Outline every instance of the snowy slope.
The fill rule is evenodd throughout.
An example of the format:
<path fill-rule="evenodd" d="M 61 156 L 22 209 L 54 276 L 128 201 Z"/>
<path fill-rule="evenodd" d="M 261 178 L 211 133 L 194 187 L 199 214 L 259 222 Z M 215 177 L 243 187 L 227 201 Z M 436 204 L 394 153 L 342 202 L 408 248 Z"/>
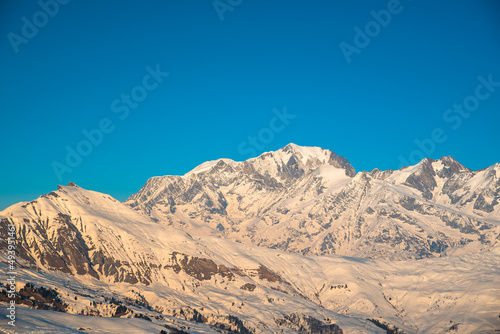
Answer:
<path fill-rule="evenodd" d="M 140 319 L 131 318 L 93 317 L 43 310 L 45 311 L 36 310 L 21 306 L 18 310 L 18 315 L 15 328 L 4 324 L 0 324 L 2 332 L 7 334 L 22 333 L 64 334 L 83 333 L 128 333 L 132 334 L 151 333 L 159 334 L 161 330 L 168 330 L 160 324 Z M 216 334 L 216 330 L 209 327 L 195 324 L 189 322 L 185 322 L 184 327 L 189 327 L 189 332 L 195 334 L 209 333 Z M 0 317 L 5 318 L 7 309 L 3 306 L 0 310 Z"/>

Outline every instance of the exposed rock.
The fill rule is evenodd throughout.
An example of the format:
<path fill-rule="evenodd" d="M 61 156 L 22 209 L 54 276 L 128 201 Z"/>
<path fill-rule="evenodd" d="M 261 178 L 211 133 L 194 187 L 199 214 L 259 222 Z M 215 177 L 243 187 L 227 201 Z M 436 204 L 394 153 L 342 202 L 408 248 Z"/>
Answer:
<path fill-rule="evenodd" d="M 293 329 L 302 334 L 343 334 L 343 330 L 338 326 L 334 324 L 327 324 L 313 317 L 301 314 L 293 313 L 294 314 L 285 315 L 281 318 L 276 319 L 275 321 L 278 326 L 287 327 Z"/>
<path fill-rule="evenodd" d="M 174 252 L 171 258 L 170 264 L 165 265 L 164 268 L 172 268 L 177 273 L 183 271 L 196 279 L 201 281 L 206 280 L 210 280 L 213 276 L 217 274 L 230 280 L 234 279 L 234 272 L 222 264 L 218 265 L 209 259 L 194 257 Z"/>
<path fill-rule="evenodd" d="M 250 291 L 250 292 L 254 291 L 256 287 L 255 285 L 250 283 L 247 283 L 242 286 L 239 288 L 246 291 Z"/>

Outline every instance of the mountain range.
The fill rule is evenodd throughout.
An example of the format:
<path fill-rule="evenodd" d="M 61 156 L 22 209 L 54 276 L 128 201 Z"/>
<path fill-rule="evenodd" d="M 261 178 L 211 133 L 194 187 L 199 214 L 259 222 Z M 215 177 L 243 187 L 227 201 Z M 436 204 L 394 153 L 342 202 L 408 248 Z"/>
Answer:
<path fill-rule="evenodd" d="M 290 144 L 283 148 L 242 162 L 225 159 L 206 162 L 182 176 L 153 177 L 135 194 L 122 203 L 108 195 L 85 189 L 71 183 L 30 202 L 18 203 L 0 212 L 0 247 L 6 251 L 8 224 L 16 227 L 17 293 L 18 313 L 27 315 L 17 329 L 38 327 L 40 334 L 63 330 L 70 332 L 100 332 L 111 324 L 95 317 L 112 317 L 112 328 L 131 328 L 138 322 L 149 322 L 147 332 L 236 333 L 487 333 L 500 329 L 499 261 L 500 257 L 500 163 L 478 171 L 472 171 L 452 158 L 425 159 L 415 165 L 396 170 L 377 170 L 356 172 L 347 159 L 327 149 Z M 7 286 L 1 285 L 0 301 L 8 303 Z M 3 251 L 0 257 L 2 268 L 7 271 L 7 252 Z M 32 309 L 63 311 L 59 313 L 28 310 Z"/>
<path fill-rule="evenodd" d="M 488 249 L 498 243 L 499 231 L 497 221 L 500 214 L 500 163 L 474 173 L 449 156 L 437 160 L 425 159 L 416 165 L 398 170 L 362 172 L 357 173 L 347 160 L 331 151 L 313 147 L 304 147 L 290 144 L 278 151 L 265 153 L 256 158 L 241 162 L 224 159 L 204 163 L 185 175 L 150 178 L 139 192 L 131 196 L 125 203 L 136 211 L 157 221 L 190 232 L 221 237 L 228 240 L 311 256 L 333 254 L 371 258 L 399 259 L 433 257 L 465 246 L 471 248 Z"/>

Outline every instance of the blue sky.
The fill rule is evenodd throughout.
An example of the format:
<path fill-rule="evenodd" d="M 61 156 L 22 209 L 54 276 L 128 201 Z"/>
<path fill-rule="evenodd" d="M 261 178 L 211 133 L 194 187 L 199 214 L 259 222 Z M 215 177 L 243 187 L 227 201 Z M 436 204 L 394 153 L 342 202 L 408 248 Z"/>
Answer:
<path fill-rule="evenodd" d="M 29 201 L 71 180 L 84 188 L 105 192 L 123 201 L 153 176 L 185 173 L 202 162 L 224 157 L 241 161 L 266 151 L 279 149 L 289 143 L 327 148 L 347 158 L 356 170 L 399 168 L 403 161 L 412 162 L 423 156 L 434 158 L 449 154 L 469 168 L 480 169 L 500 161 L 500 115 L 500 4 L 493 0 L 441 2 L 424 0 L 372 1 L 347 0 L 306 2 L 302 1 L 219 0 L 215 3 L 209 0 L 133 1 L 26 1 L 4 0 L 0 6 L 2 40 L 0 46 L 1 129 L 0 134 L 0 209 L 19 201 Z M 453 104 L 465 104 L 473 111 L 456 111 Z M 79 159 L 72 156 L 67 163 L 68 150 L 82 153 Z M 347 58 L 340 45 L 351 50 Z M 84 135 L 93 133 L 93 143 Z"/>

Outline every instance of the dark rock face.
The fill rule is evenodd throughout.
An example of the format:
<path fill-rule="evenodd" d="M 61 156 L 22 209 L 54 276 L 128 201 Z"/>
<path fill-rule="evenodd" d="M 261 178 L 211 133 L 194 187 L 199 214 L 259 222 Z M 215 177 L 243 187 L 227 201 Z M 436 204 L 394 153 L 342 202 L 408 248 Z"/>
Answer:
<path fill-rule="evenodd" d="M 352 166 L 347 159 L 342 156 L 338 156 L 335 152 L 331 152 L 329 163 L 330 164 L 338 168 L 340 168 L 345 169 L 345 173 L 347 176 L 354 177 L 356 174 L 355 170 Z"/>
<path fill-rule="evenodd" d="M 474 209 L 483 211 L 488 213 L 493 212 L 495 206 L 499 203 L 496 197 L 491 203 L 487 203 L 483 195 L 484 194 L 479 194 L 474 204 Z"/>
<path fill-rule="evenodd" d="M 453 175 L 445 182 L 442 192 L 448 195 L 452 204 L 458 204 L 460 208 L 471 202 L 474 202 L 473 209 L 487 213 L 490 213 L 494 211 L 496 206 L 500 203 L 500 181 L 497 177 L 495 169 L 491 169 L 486 175 L 483 181 L 487 186 L 477 190 L 471 195 L 466 185 L 475 175 L 475 173 L 465 168 L 461 172 Z M 464 190 L 464 191 L 459 192 L 460 188 Z"/>
<path fill-rule="evenodd" d="M 33 257 L 33 254 L 38 254 L 38 259 L 42 265 L 52 270 L 60 271 L 66 273 L 74 273 L 80 275 L 88 274 L 98 279 L 98 275 L 92 266 L 92 262 L 89 257 L 89 249 L 80 232 L 71 221 L 71 217 L 60 213 L 52 222 L 46 221 L 28 221 L 17 229 L 17 236 L 18 244 L 16 249 L 20 257 L 33 264 L 37 262 Z M 47 234 L 47 228 L 49 224 L 56 227 L 55 233 Z M 0 225 L 5 226 L 9 223 L 9 219 L 3 218 Z M 36 239 L 30 239 L 34 235 L 39 237 Z M 7 231 L 6 227 L 3 231 Z"/>
<path fill-rule="evenodd" d="M 453 177 L 452 176 L 462 172 L 470 172 L 471 170 L 465 167 L 451 157 L 443 157 L 439 160 L 443 163 L 444 167 L 443 169 L 437 172 L 438 177 L 447 178 Z"/>
<path fill-rule="evenodd" d="M 464 188 L 465 183 L 474 175 L 471 173 L 469 174 L 463 174 L 459 178 L 456 174 L 448 179 L 443 186 L 442 191 L 445 194 L 450 198 L 451 204 L 455 204 L 459 202 L 468 192 L 464 192 L 460 195 L 457 194 L 456 191 Z"/>
<path fill-rule="evenodd" d="M 50 258 L 47 258 L 47 262 L 53 262 L 56 257 L 60 258 L 66 267 L 71 266 L 75 267 L 77 275 L 89 274 L 97 279 L 99 277 L 93 268 L 89 256 L 89 249 L 80 232 L 71 221 L 71 217 L 67 215 L 59 214 L 58 220 L 60 224 L 60 227 L 54 235 L 54 239 L 51 241 L 51 245 L 54 251 L 50 254 Z"/>
<path fill-rule="evenodd" d="M 68 306 L 68 305 L 61 300 L 58 292 L 52 289 L 43 287 L 37 287 L 32 284 L 28 283 L 14 296 L 15 304 L 23 304 L 35 309 L 50 310 L 54 311 L 65 312 Z M 6 289 L 0 289 L 0 301 L 9 303 L 10 299 Z"/>
<path fill-rule="evenodd" d="M 195 257 L 191 257 L 185 254 L 174 252 L 170 260 L 170 263 L 165 265 L 164 268 L 172 268 L 177 273 L 183 271 L 192 277 L 201 281 L 206 280 L 210 280 L 213 276 L 217 274 L 230 280 L 234 278 L 235 273 L 224 265 L 217 265 L 216 263 L 209 259 Z"/>
<path fill-rule="evenodd" d="M 141 283 L 147 285 L 152 284 L 151 278 L 148 276 L 142 275 L 140 271 L 133 271 L 128 263 L 123 263 L 119 260 L 116 260 L 103 252 L 103 250 L 97 250 L 92 256 L 92 266 L 97 269 L 100 274 L 105 277 L 113 277 L 115 282 L 123 282 L 132 284 Z M 146 269 L 150 265 L 146 264 Z M 144 272 L 150 272 L 148 270 Z"/>
<path fill-rule="evenodd" d="M 16 228 L 17 232 L 16 237 L 17 241 L 16 252 L 16 257 L 26 260 L 33 268 L 35 267 L 36 259 L 33 257 L 31 251 L 24 245 L 28 245 L 26 238 L 26 229 L 23 225 L 22 229 Z M 0 240 L 0 249 L 4 250 L 8 249 L 7 237 L 8 225 L 13 223 L 11 219 L 7 218 L 2 218 L 0 221 L 0 231 L 1 235 Z M 38 244 L 34 243 L 33 248 L 34 252 L 40 253 L 40 249 Z M 26 218 L 25 223 L 30 222 Z"/>
<path fill-rule="evenodd" d="M 385 330 L 387 334 L 404 334 L 404 331 L 382 320 L 376 319 L 366 319 L 368 320 L 376 325 L 376 326 Z"/>
<path fill-rule="evenodd" d="M 407 196 L 402 196 L 399 202 L 404 209 L 411 211 L 415 211 L 419 213 L 424 213 L 424 211 L 422 207 L 422 204 L 418 202 L 415 198 Z"/>
<path fill-rule="evenodd" d="M 443 193 L 448 194 L 453 204 L 459 201 L 462 198 L 454 195 L 455 191 L 462 188 L 463 186 L 474 174 L 471 170 L 463 166 L 454 159 L 450 157 L 443 157 L 439 160 L 444 167 L 436 172 L 431 164 L 438 160 L 427 159 L 423 160 L 420 169 L 409 176 L 405 182 L 405 184 L 422 192 L 422 196 L 427 199 L 432 199 L 432 191 L 436 188 L 437 184 L 435 178 L 438 177 L 446 179 L 445 185 L 443 187 Z"/>
<path fill-rule="evenodd" d="M 263 280 L 264 279 L 269 281 L 270 282 L 283 282 L 283 281 L 280 276 L 275 273 L 271 271 L 267 268 L 265 266 L 261 265 L 258 270 L 259 279 Z"/>
<path fill-rule="evenodd" d="M 250 283 L 247 283 L 242 286 L 239 288 L 246 291 L 250 291 L 250 292 L 254 291 L 256 287 L 255 285 Z"/>
<path fill-rule="evenodd" d="M 228 316 L 222 318 L 223 321 L 216 321 L 215 323 L 211 323 L 211 326 L 227 332 L 239 334 L 248 334 L 253 333 L 256 331 L 244 325 L 243 321 L 237 317 L 232 315 L 228 315 Z"/>
<path fill-rule="evenodd" d="M 432 199 L 432 192 L 437 185 L 436 181 L 434 177 L 436 175 L 434 170 L 432 167 L 430 159 L 426 159 L 422 164 L 421 168 L 422 169 L 410 175 L 405 182 L 406 185 L 414 188 L 422 192 L 422 196 L 427 199 Z"/>
<path fill-rule="evenodd" d="M 335 251 L 336 247 L 338 244 L 336 237 L 331 232 L 324 237 L 320 247 L 320 252 L 323 254 L 333 254 Z"/>
<path fill-rule="evenodd" d="M 299 165 L 294 155 L 292 155 L 287 163 L 284 167 L 284 174 L 288 177 L 296 179 L 301 177 L 304 173 L 304 171 Z"/>
<path fill-rule="evenodd" d="M 285 315 L 281 318 L 276 319 L 275 321 L 278 326 L 291 328 L 302 334 L 343 334 L 343 330 L 338 326 L 334 324 L 328 324 L 321 321 L 313 317 L 301 314 L 293 313 L 294 314 Z"/>
<path fill-rule="evenodd" d="M 369 172 L 370 176 L 374 179 L 380 180 L 384 180 L 395 172 L 394 171 L 390 169 L 382 171 L 377 168 L 376 168 Z"/>

